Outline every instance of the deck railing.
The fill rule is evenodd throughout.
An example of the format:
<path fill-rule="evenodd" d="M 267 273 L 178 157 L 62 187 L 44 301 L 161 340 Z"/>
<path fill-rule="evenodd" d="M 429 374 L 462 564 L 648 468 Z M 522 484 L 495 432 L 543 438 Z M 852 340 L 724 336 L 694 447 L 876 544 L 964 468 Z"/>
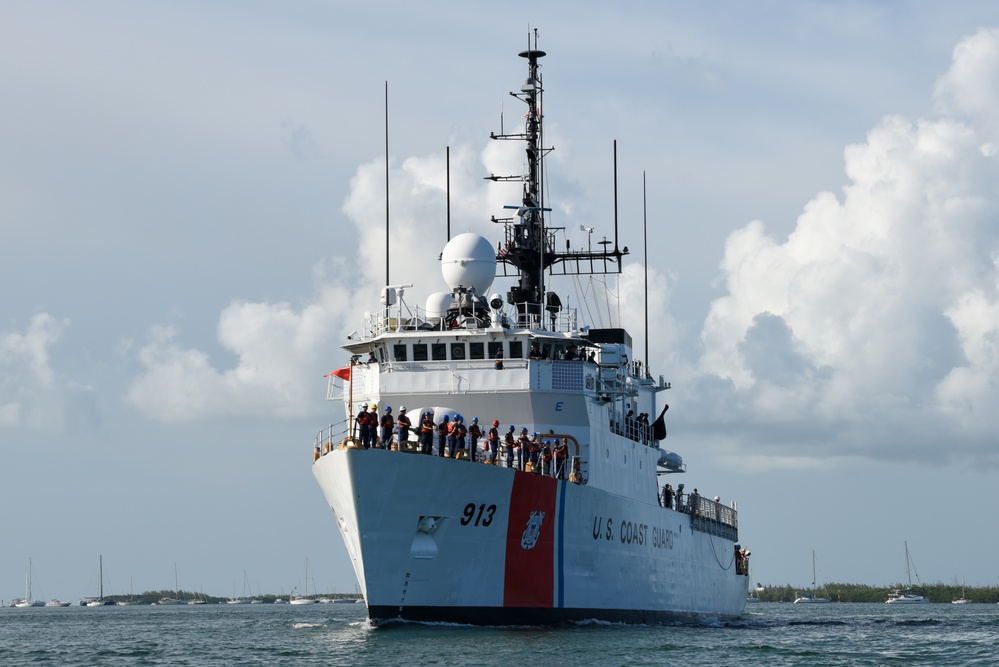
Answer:
<path fill-rule="evenodd" d="M 454 456 L 445 456 L 445 458 L 491 464 L 500 467 L 509 468 L 564 480 L 579 484 L 585 483 L 580 456 L 576 455 L 563 458 L 552 457 L 548 460 L 541 451 L 533 461 L 531 454 L 523 452 L 521 447 L 513 448 L 513 454 L 508 455 L 505 443 L 501 443 L 498 451 L 494 456 L 490 451 L 483 448 L 484 438 L 473 447 L 456 448 Z M 355 434 L 348 435 L 342 424 L 338 425 L 331 425 L 317 432 L 314 441 L 314 460 L 318 460 L 335 450 L 345 447 L 363 448 Z M 415 439 L 406 440 L 400 445 L 397 431 L 389 444 L 382 443 L 377 437 L 374 448 L 397 452 L 416 454 L 421 454 L 421 444 Z M 429 455 L 439 456 L 442 449 L 435 434 Z M 448 452 L 448 445 L 444 444 L 443 451 Z"/>

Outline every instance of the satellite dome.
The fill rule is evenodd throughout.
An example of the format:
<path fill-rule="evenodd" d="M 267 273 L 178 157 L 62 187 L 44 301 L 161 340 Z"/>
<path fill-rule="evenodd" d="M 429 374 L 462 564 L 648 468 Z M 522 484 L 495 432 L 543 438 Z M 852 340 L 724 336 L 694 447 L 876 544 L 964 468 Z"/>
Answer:
<path fill-rule="evenodd" d="M 447 312 L 449 307 L 454 300 L 453 294 L 446 292 L 435 292 L 428 296 L 426 302 L 426 316 L 429 318 L 436 318 L 443 317 Z"/>
<path fill-rule="evenodd" d="M 452 290 L 462 287 L 466 289 L 474 289 L 475 294 L 481 296 L 486 294 L 494 279 L 496 268 L 496 255 L 491 243 L 485 238 L 477 234 L 463 233 L 452 238 L 444 248 L 441 258 L 442 275 L 445 281 Z"/>

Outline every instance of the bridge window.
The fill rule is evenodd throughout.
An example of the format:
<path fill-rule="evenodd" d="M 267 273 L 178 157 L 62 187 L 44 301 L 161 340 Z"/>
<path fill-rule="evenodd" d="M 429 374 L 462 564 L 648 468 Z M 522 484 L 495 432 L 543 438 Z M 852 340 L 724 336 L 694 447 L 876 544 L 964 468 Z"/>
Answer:
<path fill-rule="evenodd" d="M 413 361 L 424 361 L 428 360 L 428 353 L 427 344 L 413 344 Z"/>
<path fill-rule="evenodd" d="M 518 340 L 510 341 L 509 346 L 509 358 L 516 359 L 523 358 L 523 342 Z"/>
<path fill-rule="evenodd" d="M 502 340 L 498 342 L 488 342 L 488 348 L 489 358 L 495 358 L 498 352 L 502 351 L 503 347 Z"/>
<path fill-rule="evenodd" d="M 451 360 L 464 360 L 466 355 L 465 354 L 465 347 L 464 343 L 451 343 Z"/>
<path fill-rule="evenodd" d="M 484 344 L 480 342 L 474 342 L 469 344 L 469 359 L 485 359 Z"/>
<path fill-rule="evenodd" d="M 447 348 L 446 344 L 442 343 L 433 343 L 431 346 L 432 359 L 436 361 L 442 361 L 447 359 Z"/>

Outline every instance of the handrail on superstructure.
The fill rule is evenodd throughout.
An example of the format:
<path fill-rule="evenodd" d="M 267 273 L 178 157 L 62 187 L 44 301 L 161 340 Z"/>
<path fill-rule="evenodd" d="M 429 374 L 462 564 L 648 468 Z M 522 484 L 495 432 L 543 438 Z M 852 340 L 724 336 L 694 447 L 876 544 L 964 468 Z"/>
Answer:
<path fill-rule="evenodd" d="M 444 332 L 484 330 L 488 327 L 480 326 L 471 315 L 466 318 L 466 326 L 446 327 L 445 318 L 437 315 L 430 316 L 425 308 L 406 309 L 408 313 L 404 317 L 399 306 L 389 306 L 373 312 L 366 312 L 361 328 L 355 339 L 362 342 L 374 339 L 383 334 L 390 333 L 427 331 L 425 332 L 439 331 Z M 579 329 L 578 316 L 576 308 L 563 307 L 557 314 L 547 313 L 533 315 L 525 322 L 517 323 L 516 314 L 503 309 L 499 317 L 500 326 L 505 330 L 535 329 L 560 333 L 576 333 Z M 484 309 L 475 313 L 479 316 L 489 320 L 491 311 Z"/>

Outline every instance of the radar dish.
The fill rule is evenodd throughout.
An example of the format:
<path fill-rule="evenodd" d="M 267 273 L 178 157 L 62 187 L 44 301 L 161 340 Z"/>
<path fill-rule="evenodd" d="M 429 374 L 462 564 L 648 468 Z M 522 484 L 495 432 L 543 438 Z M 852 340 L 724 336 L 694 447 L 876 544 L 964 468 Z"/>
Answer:
<path fill-rule="evenodd" d="M 477 234 L 463 233 L 452 238 L 444 248 L 441 258 L 441 269 L 444 280 L 453 291 L 460 287 L 468 290 L 472 288 L 477 296 L 485 295 L 493 282 L 496 270 L 496 256 L 491 243 L 485 238 Z"/>

